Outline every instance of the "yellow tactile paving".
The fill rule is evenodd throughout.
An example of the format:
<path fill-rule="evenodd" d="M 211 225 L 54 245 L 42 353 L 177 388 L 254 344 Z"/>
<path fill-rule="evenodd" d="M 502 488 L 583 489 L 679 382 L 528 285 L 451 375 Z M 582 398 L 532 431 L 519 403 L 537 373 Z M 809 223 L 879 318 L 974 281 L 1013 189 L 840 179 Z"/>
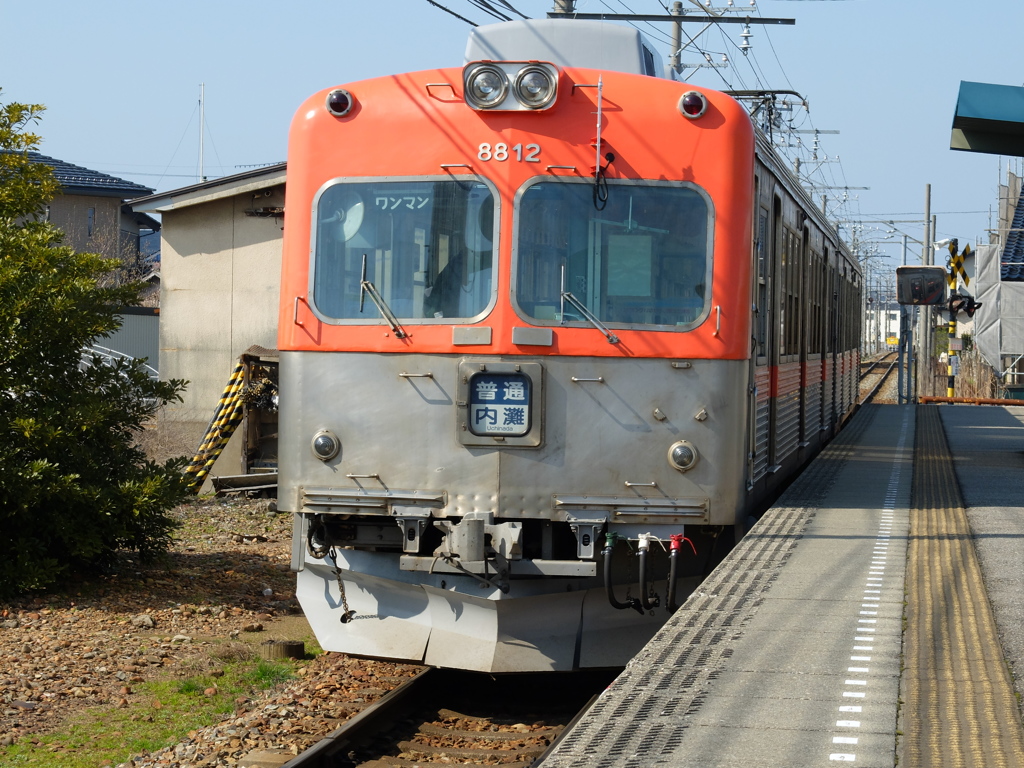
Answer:
<path fill-rule="evenodd" d="M 907 574 L 907 596 L 901 728 L 903 732 L 899 768 L 971 767 L 1012 768 L 1024 766 L 1024 730 L 992 613 L 937 406 L 920 406 L 917 410 L 917 429 Z"/>

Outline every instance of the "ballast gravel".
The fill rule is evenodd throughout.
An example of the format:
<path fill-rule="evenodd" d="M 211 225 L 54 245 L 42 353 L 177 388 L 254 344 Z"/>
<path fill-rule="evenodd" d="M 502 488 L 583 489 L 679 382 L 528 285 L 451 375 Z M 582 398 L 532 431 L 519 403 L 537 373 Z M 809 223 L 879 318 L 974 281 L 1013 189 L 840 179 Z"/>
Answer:
<path fill-rule="evenodd" d="M 0 605 L 0 750 L 24 739 L 34 740 L 65 727 L 69 720 L 88 709 L 116 709 L 138 704 L 142 696 L 135 687 L 146 681 L 218 674 L 218 665 L 235 653 L 252 655 L 261 642 L 312 637 L 294 597 L 294 575 L 289 571 L 291 516 L 275 514 L 273 501 L 206 499 L 181 506 L 173 512 L 183 523 L 167 560 L 143 567 L 128 555 L 118 560 L 107 574 L 73 587 Z M 338 724 L 419 670 L 414 666 L 354 659 L 329 652 L 300 665 L 299 677 L 256 697 L 235 699 L 233 711 L 217 724 L 191 731 L 183 742 L 148 755 L 137 755 L 119 765 L 133 768 L 268 765 L 281 763 L 336 728 Z M 55 753 L 76 748 L 57 744 L 48 748 Z"/>

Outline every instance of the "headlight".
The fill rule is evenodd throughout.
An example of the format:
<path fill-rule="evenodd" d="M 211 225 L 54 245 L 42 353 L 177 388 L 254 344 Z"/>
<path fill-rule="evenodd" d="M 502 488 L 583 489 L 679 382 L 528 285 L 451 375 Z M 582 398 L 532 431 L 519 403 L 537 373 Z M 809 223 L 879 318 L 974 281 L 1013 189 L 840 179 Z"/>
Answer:
<path fill-rule="evenodd" d="M 527 66 L 522 69 L 516 77 L 513 88 L 514 95 L 519 102 L 530 109 L 541 109 L 548 105 L 555 96 L 555 82 L 550 72 L 541 66 Z"/>
<path fill-rule="evenodd" d="M 679 471 L 684 472 L 692 468 L 695 464 L 698 458 L 697 452 L 694 446 L 687 441 L 681 440 L 669 446 L 667 458 L 671 466 Z"/>
<path fill-rule="evenodd" d="M 467 104 L 475 110 L 502 111 L 542 111 L 553 105 L 557 95 L 558 68 L 547 62 L 483 61 L 468 63 L 463 71 L 464 98 Z"/>
<path fill-rule="evenodd" d="M 508 81 L 504 72 L 499 68 L 488 65 L 482 65 L 467 71 L 466 78 L 466 96 L 473 106 L 480 108 L 489 108 L 499 105 L 505 98 L 508 88 Z"/>
<path fill-rule="evenodd" d="M 337 437 L 331 432 L 327 430 L 321 430 L 313 436 L 311 443 L 311 449 L 315 456 L 322 461 L 328 461 L 336 457 L 340 451 L 341 445 Z"/>

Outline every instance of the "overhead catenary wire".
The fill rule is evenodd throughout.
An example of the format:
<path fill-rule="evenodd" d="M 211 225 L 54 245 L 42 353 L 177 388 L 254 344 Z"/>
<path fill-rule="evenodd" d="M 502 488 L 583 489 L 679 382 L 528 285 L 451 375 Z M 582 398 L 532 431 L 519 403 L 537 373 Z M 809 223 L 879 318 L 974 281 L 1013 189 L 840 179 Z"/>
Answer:
<path fill-rule="evenodd" d="M 426 2 L 435 7 L 474 27 L 479 26 L 476 23 L 464 17 L 452 10 L 434 0 L 426 0 Z"/>
<path fill-rule="evenodd" d="M 512 21 L 511 17 L 494 8 L 487 0 L 468 0 L 471 4 L 500 21 Z"/>
<path fill-rule="evenodd" d="M 497 0 L 500 4 L 502 6 L 513 12 L 516 15 L 525 20 L 531 18 L 521 12 L 516 8 L 507 0 Z"/>

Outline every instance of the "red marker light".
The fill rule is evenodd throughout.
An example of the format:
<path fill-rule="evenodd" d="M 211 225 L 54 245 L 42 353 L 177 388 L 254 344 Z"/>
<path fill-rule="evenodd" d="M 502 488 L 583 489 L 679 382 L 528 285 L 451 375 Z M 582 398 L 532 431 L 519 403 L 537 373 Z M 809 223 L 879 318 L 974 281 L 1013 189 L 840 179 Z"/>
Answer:
<path fill-rule="evenodd" d="M 706 111 L 708 107 L 708 102 L 704 95 L 696 91 L 688 91 L 681 96 L 679 103 L 679 111 L 686 117 L 690 119 L 695 119 L 701 117 Z"/>
<path fill-rule="evenodd" d="M 326 104 L 327 109 L 332 115 L 340 117 L 349 113 L 354 105 L 354 100 L 350 93 L 343 89 L 334 89 L 327 95 Z"/>

